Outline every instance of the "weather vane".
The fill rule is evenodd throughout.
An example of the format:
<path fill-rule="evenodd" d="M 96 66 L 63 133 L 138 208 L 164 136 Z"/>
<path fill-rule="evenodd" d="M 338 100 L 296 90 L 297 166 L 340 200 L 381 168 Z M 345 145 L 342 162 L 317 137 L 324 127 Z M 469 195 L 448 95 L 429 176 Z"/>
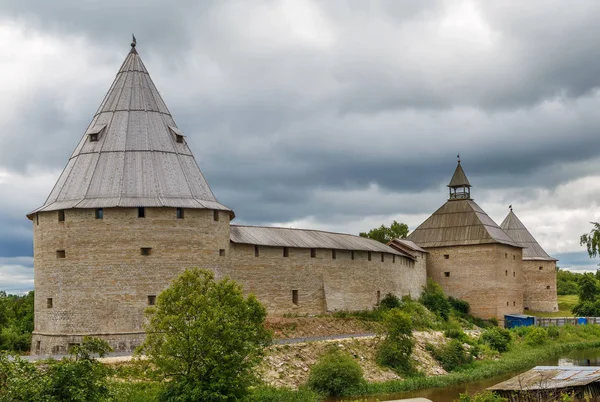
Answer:
<path fill-rule="evenodd" d="M 131 47 L 135 47 L 136 45 L 136 39 L 134 34 L 132 34 L 132 40 Z"/>
<path fill-rule="evenodd" d="M 457 158 L 459 164 L 460 162 L 460 154 L 457 154 Z"/>

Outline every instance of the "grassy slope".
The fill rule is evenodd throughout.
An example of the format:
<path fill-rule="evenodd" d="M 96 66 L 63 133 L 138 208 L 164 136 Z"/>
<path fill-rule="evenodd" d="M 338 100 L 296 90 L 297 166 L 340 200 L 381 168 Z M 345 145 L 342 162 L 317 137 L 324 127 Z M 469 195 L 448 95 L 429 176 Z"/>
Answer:
<path fill-rule="evenodd" d="M 525 311 L 526 314 L 532 315 L 540 317 L 572 317 L 573 315 L 571 311 L 574 306 L 578 303 L 578 295 L 558 295 L 558 303 L 559 311 L 547 313 L 545 312 Z"/>

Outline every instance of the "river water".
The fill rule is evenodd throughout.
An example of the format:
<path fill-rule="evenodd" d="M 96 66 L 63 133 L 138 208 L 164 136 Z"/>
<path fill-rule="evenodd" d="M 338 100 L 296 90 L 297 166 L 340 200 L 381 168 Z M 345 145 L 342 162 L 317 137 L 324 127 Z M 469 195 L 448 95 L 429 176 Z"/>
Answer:
<path fill-rule="evenodd" d="M 585 350 L 574 351 L 561 355 L 549 358 L 547 360 L 539 362 L 526 370 L 513 372 L 483 380 L 466 383 L 445 387 L 426 389 L 416 391 L 382 395 L 378 395 L 364 398 L 363 399 L 370 402 L 381 401 L 387 401 L 406 398 L 417 397 L 424 397 L 436 402 L 452 402 L 458 399 L 460 393 L 467 393 L 472 394 L 513 377 L 536 366 L 547 365 L 551 366 L 558 365 L 595 366 L 600 366 L 600 349 L 583 349 Z M 343 398 L 332 398 L 326 400 L 329 402 L 336 402 L 350 399 L 347 397 Z"/>

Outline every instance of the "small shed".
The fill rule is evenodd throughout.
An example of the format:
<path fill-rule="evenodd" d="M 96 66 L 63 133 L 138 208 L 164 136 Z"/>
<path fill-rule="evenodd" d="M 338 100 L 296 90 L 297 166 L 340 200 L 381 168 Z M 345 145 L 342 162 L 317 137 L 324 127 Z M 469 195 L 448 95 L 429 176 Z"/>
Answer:
<path fill-rule="evenodd" d="M 504 316 L 505 327 L 509 329 L 512 328 L 524 326 L 530 326 L 535 325 L 535 317 L 533 316 L 518 314 L 509 314 Z"/>
<path fill-rule="evenodd" d="M 562 393 L 572 394 L 578 400 L 588 397 L 595 401 L 600 399 L 600 367 L 564 366 L 538 366 L 530 370 L 508 380 L 488 388 L 492 392 L 506 398 L 511 402 L 538 401 L 559 401 Z"/>

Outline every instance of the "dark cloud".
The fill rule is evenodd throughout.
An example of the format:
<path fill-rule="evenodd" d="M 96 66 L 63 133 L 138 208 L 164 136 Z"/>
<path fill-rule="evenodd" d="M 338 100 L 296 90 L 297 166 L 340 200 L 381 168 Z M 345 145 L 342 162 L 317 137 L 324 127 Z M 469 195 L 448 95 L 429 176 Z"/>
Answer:
<path fill-rule="evenodd" d="M 526 203 L 579 178 L 596 174 L 600 168 L 600 92 L 599 4 L 538 1 L 492 3 L 427 1 L 411 2 L 193 1 L 167 2 L 158 0 L 85 2 L 0 1 L 0 22 L 19 33 L 15 47 L 19 65 L 5 75 L 8 81 L 23 80 L 0 97 L 0 169 L 29 177 L 62 169 L 129 50 L 130 33 L 135 32 L 140 54 L 180 128 L 184 131 L 200 165 L 219 200 L 234 209 L 240 222 L 263 223 L 298 221 L 309 218 L 327 225 L 372 216 L 422 216 L 443 204 L 457 153 L 461 154 L 478 202 Z M 43 202 L 53 183 L 37 183 L 38 191 L 25 201 L 12 201 L 10 216 L 0 211 L 0 255 L 30 255 L 30 226 L 22 216 Z M 575 206 L 565 196 L 550 201 L 565 207 L 588 208 L 596 192 Z M 16 58 L 0 59 L 0 67 Z M 9 234 L 18 227 L 19 237 Z"/>

